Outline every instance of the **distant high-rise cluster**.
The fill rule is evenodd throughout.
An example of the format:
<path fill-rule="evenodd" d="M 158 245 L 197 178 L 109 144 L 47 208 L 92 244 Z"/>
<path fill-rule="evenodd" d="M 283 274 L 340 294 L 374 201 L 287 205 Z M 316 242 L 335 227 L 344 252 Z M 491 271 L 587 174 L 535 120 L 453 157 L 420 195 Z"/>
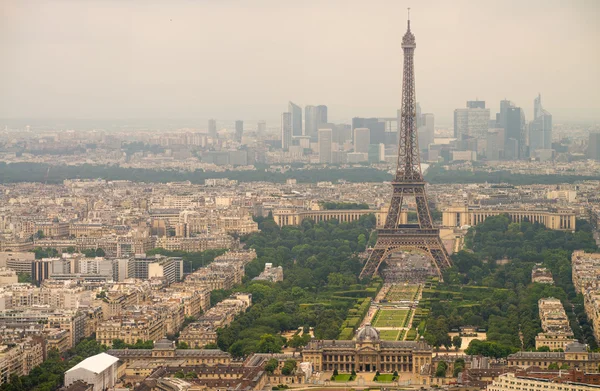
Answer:
<path fill-rule="evenodd" d="M 524 110 L 508 100 L 500 100 L 500 111 L 496 114 L 495 119 L 490 120 L 490 111 L 486 106 L 485 101 L 476 100 L 467 102 L 466 108 L 459 108 L 454 111 L 454 117 L 455 155 L 473 160 L 480 156 L 484 157 L 488 160 L 512 160 L 528 158 L 534 158 L 542 160 L 553 159 L 554 153 L 552 146 L 552 115 L 541 106 L 541 94 L 534 101 L 534 116 L 532 121 L 527 125 Z M 473 152 L 469 154 L 465 154 L 460 151 Z"/>
<path fill-rule="evenodd" d="M 302 107 L 290 101 L 288 103 L 288 111 L 282 113 L 281 128 L 281 143 L 282 149 L 290 158 L 302 156 L 305 149 L 312 149 L 311 144 L 319 141 L 319 131 L 322 127 L 328 129 L 332 132 L 330 144 L 330 148 L 333 152 L 333 140 L 336 135 L 334 132 L 336 125 L 327 123 L 327 119 L 328 115 L 327 106 L 321 105 L 315 106 L 309 105 L 305 106 L 304 121 L 303 125 Z M 331 163 L 331 157 L 324 157 Z"/>
<path fill-rule="evenodd" d="M 348 163 L 393 161 L 393 156 L 397 154 L 398 136 L 401 130 L 400 110 L 396 116 L 382 117 L 353 117 L 350 123 L 330 123 L 328 116 L 328 107 L 324 105 L 311 105 L 301 106 L 289 100 L 286 110 L 281 115 L 280 132 L 268 132 L 264 119 L 256 122 L 256 132 L 244 133 L 244 121 L 236 120 L 233 136 L 226 137 L 224 133 L 219 137 L 216 119 L 208 119 L 208 135 L 200 136 L 193 144 L 203 146 L 210 145 L 210 150 L 202 153 L 202 161 L 218 164 L 230 164 L 237 145 L 228 141 L 247 144 L 242 149 L 247 157 L 247 162 L 314 163 L 318 162 L 340 164 Z M 500 100 L 500 111 L 492 118 L 484 99 L 467 100 L 465 106 L 454 110 L 453 138 L 448 136 L 444 129 L 440 129 L 438 143 L 434 142 L 435 129 L 435 114 L 421 111 L 419 103 L 415 105 L 416 115 L 417 144 L 424 161 L 431 162 L 444 161 L 507 160 L 530 159 L 545 161 L 552 160 L 564 151 L 564 147 L 553 150 L 552 136 L 553 126 L 551 114 L 543 108 L 540 94 L 534 100 L 533 119 L 527 123 L 524 110 L 508 99 Z M 588 156 L 596 156 L 596 135 L 590 135 Z M 585 141 L 577 145 L 579 153 L 585 153 Z M 167 140 L 164 145 L 179 145 L 180 140 Z M 232 159 L 241 163 L 244 159 Z"/>

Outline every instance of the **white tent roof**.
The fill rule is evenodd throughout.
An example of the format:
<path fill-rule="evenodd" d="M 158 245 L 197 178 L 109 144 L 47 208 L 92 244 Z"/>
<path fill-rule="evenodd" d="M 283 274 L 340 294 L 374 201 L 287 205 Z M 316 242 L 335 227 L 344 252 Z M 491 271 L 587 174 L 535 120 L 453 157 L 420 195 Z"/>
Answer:
<path fill-rule="evenodd" d="M 100 373 L 115 363 L 120 360 L 118 358 L 105 353 L 101 353 L 85 359 L 73 367 L 66 371 L 66 373 L 70 372 L 76 369 L 82 368 L 90 371 L 96 373 Z"/>

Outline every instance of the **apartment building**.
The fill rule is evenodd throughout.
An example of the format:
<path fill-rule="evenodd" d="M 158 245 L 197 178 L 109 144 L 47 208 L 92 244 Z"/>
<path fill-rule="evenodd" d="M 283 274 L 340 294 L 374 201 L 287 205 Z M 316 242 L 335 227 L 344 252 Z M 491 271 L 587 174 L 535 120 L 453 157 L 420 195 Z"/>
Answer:
<path fill-rule="evenodd" d="M 129 311 L 124 311 L 121 315 L 102 322 L 98 325 L 96 332 L 96 340 L 101 344 L 108 346 L 112 346 L 114 340 L 119 339 L 128 344 L 135 344 L 138 340 L 147 341 L 155 341 L 164 337 L 167 332 L 167 326 L 163 313 L 151 309 L 146 307 Z"/>
<path fill-rule="evenodd" d="M 543 331 L 536 336 L 536 350 L 543 346 L 547 346 L 552 350 L 565 349 L 568 344 L 575 341 L 571 327 L 566 313 L 560 300 L 555 298 L 541 298 L 538 302 L 539 315 Z"/>
<path fill-rule="evenodd" d="M 543 389 L 545 391 L 598 391 L 600 387 L 596 385 L 587 384 L 576 382 L 565 382 L 555 381 L 555 379 L 537 378 L 536 379 L 535 374 L 523 374 L 507 373 L 499 376 L 492 384 L 487 387 L 487 391 L 513 391 L 517 390 L 522 391 L 539 391 Z"/>

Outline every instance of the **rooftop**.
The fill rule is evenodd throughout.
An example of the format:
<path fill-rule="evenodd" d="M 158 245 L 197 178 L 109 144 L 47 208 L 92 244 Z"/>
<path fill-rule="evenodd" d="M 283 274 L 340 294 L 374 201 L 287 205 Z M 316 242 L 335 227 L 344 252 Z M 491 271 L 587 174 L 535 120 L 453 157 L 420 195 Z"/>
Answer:
<path fill-rule="evenodd" d="M 85 359 L 73 367 L 66 371 L 66 373 L 70 372 L 74 370 L 82 368 L 95 373 L 100 373 L 115 363 L 119 361 L 118 358 L 105 353 L 101 353 Z"/>

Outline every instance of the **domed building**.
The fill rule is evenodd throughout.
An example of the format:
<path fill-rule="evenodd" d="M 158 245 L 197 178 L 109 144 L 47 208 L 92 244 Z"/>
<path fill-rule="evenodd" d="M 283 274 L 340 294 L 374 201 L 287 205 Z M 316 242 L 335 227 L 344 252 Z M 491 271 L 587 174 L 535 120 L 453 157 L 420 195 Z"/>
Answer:
<path fill-rule="evenodd" d="M 431 364 L 433 348 L 423 341 L 381 341 L 379 331 L 368 324 L 356 331 L 355 340 L 318 340 L 314 339 L 302 350 L 302 357 L 304 361 L 311 362 L 315 371 L 331 371 L 336 370 L 349 373 L 353 370 L 357 372 L 375 372 L 390 373 L 394 372 L 420 374 L 420 369 L 426 364 Z"/>
<path fill-rule="evenodd" d="M 373 341 L 377 340 L 377 342 L 380 338 L 380 334 L 378 330 L 373 327 L 369 324 L 366 324 L 364 327 L 359 329 L 356 334 L 356 340 L 359 341 Z"/>

